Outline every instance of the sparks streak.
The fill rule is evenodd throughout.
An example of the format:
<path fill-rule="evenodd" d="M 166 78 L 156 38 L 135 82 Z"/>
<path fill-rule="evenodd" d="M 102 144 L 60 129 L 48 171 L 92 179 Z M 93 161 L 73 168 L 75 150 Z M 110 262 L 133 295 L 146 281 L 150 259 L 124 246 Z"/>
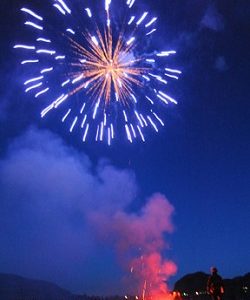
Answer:
<path fill-rule="evenodd" d="M 26 24 L 25 25 L 31 26 L 37 29 L 42 30 L 43 30 L 43 27 L 36 24 L 32 22 L 28 21 L 24 23 Z"/>
<path fill-rule="evenodd" d="M 41 95 L 45 93 L 49 90 L 49 88 L 45 88 L 45 89 L 39 92 L 35 95 L 35 99 L 36 98 Z"/>
<path fill-rule="evenodd" d="M 30 63 L 37 63 L 40 61 L 36 59 L 37 60 L 26 60 L 21 62 L 22 65 Z"/>
<path fill-rule="evenodd" d="M 35 50 L 36 49 L 35 46 L 23 45 L 15 45 L 14 48 L 16 49 L 20 48 L 30 50 Z"/>
<path fill-rule="evenodd" d="M 34 85 L 30 87 L 25 90 L 26 93 L 31 90 L 34 89 L 35 89 L 41 86 L 42 84 L 42 82 L 39 83 Z"/>
<path fill-rule="evenodd" d="M 86 140 L 86 139 L 88 132 L 89 128 L 89 124 L 87 124 L 86 127 L 83 138 L 83 142 L 87 141 Z"/>
<path fill-rule="evenodd" d="M 42 42 L 51 43 L 51 40 L 43 38 L 37 38 L 36 42 L 37 41 Z"/>
<path fill-rule="evenodd" d="M 92 13 L 90 9 L 88 8 L 86 8 L 85 11 L 86 11 L 88 16 L 91 18 L 92 17 Z"/>
<path fill-rule="evenodd" d="M 46 68 L 40 71 L 41 74 L 45 73 L 50 72 L 53 70 L 53 67 L 49 67 L 51 68 Z"/>
<path fill-rule="evenodd" d="M 71 112 L 71 108 L 70 110 L 69 108 L 67 112 L 62 119 L 62 122 L 64 122 L 70 113 Z"/>
<path fill-rule="evenodd" d="M 43 18 L 35 13 L 31 10 L 26 8 L 22 8 L 21 11 L 25 12 L 32 16 L 41 21 L 43 21 Z"/>
<path fill-rule="evenodd" d="M 32 82 L 37 81 L 43 79 L 43 76 L 38 76 L 40 77 L 36 77 L 28 80 L 24 82 L 24 85 L 26 85 Z"/>

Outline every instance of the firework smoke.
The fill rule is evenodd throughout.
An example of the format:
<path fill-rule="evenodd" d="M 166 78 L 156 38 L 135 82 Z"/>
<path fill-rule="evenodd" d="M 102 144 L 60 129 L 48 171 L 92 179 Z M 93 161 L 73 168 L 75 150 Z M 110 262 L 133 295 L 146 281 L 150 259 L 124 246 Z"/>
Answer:
<path fill-rule="evenodd" d="M 120 261 L 129 274 L 125 281 L 129 293 L 136 295 L 144 299 L 166 299 L 170 296 L 167 284 L 167 280 L 176 273 L 177 267 L 172 261 L 164 259 L 162 253 L 168 246 L 165 240 L 165 234 L 173 232 L 173 227 L 171 219 L 174 208 L 162 194 L 156 194 L 151 197 L 145 207 L 137 214 L 130 214 L 123 211 L 118 211 L 110 215 L 99 213 L 94 213 L 91 218 L 103 240 L 108 241 L 115 246 Z"/>
<path fill-rule="evenodd" d="M 168 291 L 166 281 L 176 271 L 176 266 L 170 261 L 164 259 L 168 246 L 165 239 L 173 231 L 172 218 L 173 208 L 163 195 L 157 194 L 150 198 L 138 213 L 128 212 L 127 209 L 136 198 L 138 188 L 134 173 L 128 170 L 117 169 L 106 161 L 102 161 L 94 167 L 87 156 L 68 147 L 56 136 L 46 131 L 32 129 L 11 143 L 5 158 L 0 161 L 0 239 L 2 243 L 0 249 L 0 265 L 2 272 L 18 274 L 32 278 L 39 278 L 55 282 L 75 292 L 103 295 L 130 293 L 142 297 L 143 291 L 146 298 L 164 295 L 165 299 Z"/>

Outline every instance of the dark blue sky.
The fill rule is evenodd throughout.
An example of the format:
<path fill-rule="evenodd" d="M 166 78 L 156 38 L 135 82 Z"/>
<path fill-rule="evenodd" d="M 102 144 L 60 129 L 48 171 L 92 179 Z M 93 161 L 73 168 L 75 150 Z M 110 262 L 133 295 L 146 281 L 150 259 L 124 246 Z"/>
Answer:
<path fill-rule="evenodd" d="M 2 0 L 0 4 L 1 36 L 0 73 L 1 77 L 0 94 L 0 209 L 3 222 L 0 231 L 0 272 L 8 272 L 55 281 L 73 290 L 81 290 L 81 268 L 76 259 L 75 280 L 64 274 L 69 267 L 71 260 L 63 255 L 55 265 L 56 271 L 49 275 L 46 263 L 53 264 L 50 260 L 53 255 L 53 247 L 43 248 L 32 246 L 37 253 L 28 260 L 26 248 L 29 240 L 39 232 L 43 236 L 42 241 L 46 241 L 48 227 L 33 227 L 32 218 L 26 217 L 39 209 L 40 205 L 26 209 L 19 200 L 29 198 L 31 202 L 35 191 L 29 192 L 33 181 L 19 182 L 23 176 L 30 176 L 30 169 L 26 167 L 25 163 L 38 166 L 45 168 L 43 162 L 48 161 L 48 170 L 51 157 L 50 141 L 60 153 L 52 159 L 67 158 L 64 166 L 57 162 L 63 173 L 71 163 L 80 163 L 82 157 L 85 175 L 91 170 L 93 178 L 98 172 L 99 161 L 105 158 L 116 172 L 128 182 L 129 174 L 133 174 L 128 190 L 132 195 L 133 201 L 127 201 L 132 211 L 139 210 L 153 193 L 158 192 L 164 194 L 175 208 L 173 219 L 176 231 L 167 238 L 171 248 L 165 253 L 178 265 L 178 272 L 173 281 L 187 273 L 201 270 L 208 272 L 210 265 L 216 265 L 223 277 L 231 277 L 250 272 L 250 201 L 250 90 L 249 86 L 250 52 L 249 34 L 250 24 L 250 5 L 248 0 L 233 1 L 229 0 L 211 1 L 207 0 L 145 1 L 159 17 L 160 37 L 158 43 L 177 50 L 175 65 L 183 70 L 180 81 L 171 84 L 170 89 L 179 103 L 177 107 L 172 107 L 167 110 L 166 127 L 144 144 L 136 143 L 131 145 L 124 141 L 114 144 L 111 148 L 94 143 L 83 145 L 78 136 L 69 134 L 60 124 L 52 120 L 48 122 L 40 120 L 38 107 L 32 97 L 24 95 L 22 85 L 24 73 L 17 63 L 19 59 L 18 54 L 12 48 L 15 43 L 20 41 L 23 30 L 19 28 L 22 21 L 18 9 L 21 1 L 9 0 Z M 49 209 L 52 213 L 41 222 L 46 222 L 46 218 L 64 218 L 62 213 L 55 214 L 61 193 L 49 195 L 54 181 L 45 182 L 44 174 L 50 171 L 44 170 L 36 180 L 43 181 L 41 185 L 48 188 L 48 199 L 59 199 Z M 110 267 L 110 254 L 96 245 L 91 257 L 99 263 L 107 264 L 111 269 L 111 274 L 118 272 L 115 265 Z M 98 268 L 86 260 L 82 267 L 93 268 L 89 275 L 91 279 L 86 287 L 87 293 L 95 290 L 94 280 L 100 276 L 101 288 L 105 292 L 104 278 L 97 272 Z M 94 199 L 101 202 L 108 196 L 107 203 L 112 203 L 111 199 L 119 198 L 119 182 Z M 77 235 L 82 221 L 78 214 L 77 205 L 74 200 L 73 230 Z M 68 182 L 74 186 L 72 178 L 79 181 L 78 168 L 72 167 Z M 14 177 L 20 164 L 25 171 Z M 56 233 L 55 227 L 64 224 L 62 219 L 58 224 L 51 223 Z M 75 249 L 74 254 L 76 258 L 81 255 Z M 30 148 L 37 154 L 28 155 Z M 37 264 L 37 257 L 44 257 L 41 261 Z M 33 7 L 37 7 L 39 1 L 34 1 Z M 63 176 L 62 185 L 68 184 Z M 48 143 L 49 151 L 43 141 Z M 68 235 L 64 234 L 60 241 Z"/>

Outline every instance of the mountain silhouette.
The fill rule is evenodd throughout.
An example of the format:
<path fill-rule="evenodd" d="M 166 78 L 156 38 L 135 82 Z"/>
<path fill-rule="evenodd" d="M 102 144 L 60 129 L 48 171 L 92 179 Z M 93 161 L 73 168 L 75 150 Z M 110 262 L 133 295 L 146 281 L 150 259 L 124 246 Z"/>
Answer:
<path fill-rule="evenodd" d="M 20 276 L 9 274 L 4 274 L 0 273 L 0 299 L 3 300 L 35 300 L 33 299 L 40 300 L 63 300 L 70 299 L 73 295 L 68 291 L 60 287 L 55 284 L 45 281 L 28 279 Z"/>

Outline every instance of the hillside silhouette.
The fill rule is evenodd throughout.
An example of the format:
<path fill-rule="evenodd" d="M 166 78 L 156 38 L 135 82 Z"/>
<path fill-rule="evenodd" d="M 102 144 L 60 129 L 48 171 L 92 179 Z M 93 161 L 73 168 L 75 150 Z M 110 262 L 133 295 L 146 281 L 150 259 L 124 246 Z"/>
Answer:
<path fill-rule="evenodd" d="M 124 296 L 104 297 L 81 295 L 75 295 L 69 291 L 60 287 L 53 283 L 40 280 L 29 279 L 16 275 L 0 273 L 0 300 L 120 300 L 124 299 Z M 173 293 L 177 300 L 210 300 L 210 296 L 206 293 L 206 285 L 209 274 L 201 272 L 195 272 L 197 273 L 188 274 L 177 281 L 174 286 L 174 291 Z M 250 272 L 245 275 L 236 277 L 232 279 L 224 279 L 225 287 L 225 294 L 223 300 L 250 300 Z"/>

